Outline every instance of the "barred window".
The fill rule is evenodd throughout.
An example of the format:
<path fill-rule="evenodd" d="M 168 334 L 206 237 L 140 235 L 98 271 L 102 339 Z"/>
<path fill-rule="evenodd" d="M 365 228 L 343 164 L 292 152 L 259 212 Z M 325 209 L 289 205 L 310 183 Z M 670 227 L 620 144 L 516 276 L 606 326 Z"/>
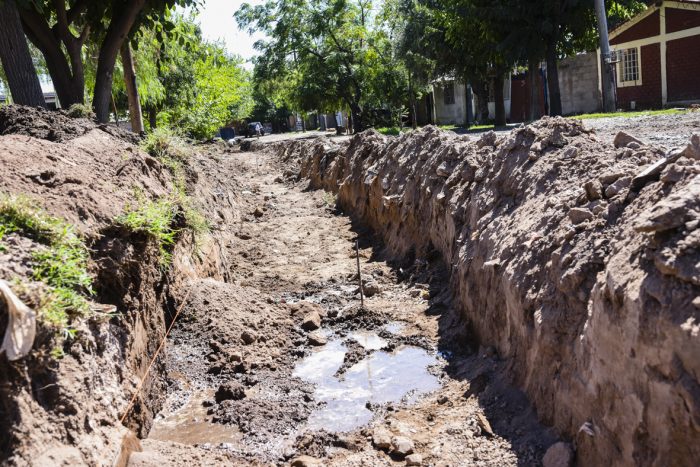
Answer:
<path fill-rule="evenodd" d="M 622 82 L 635 81 L 639 81 L 639 65 L 638 48 L 631 48 L 623 51 L 622 64 Z"/>
<path fill-rule="evenodd" d="M 444 104 L 447 105 L 451 105 L 455 104 L 455 96 L 454 83 L 450 83 L 443 88 L 444 100 Z"/>

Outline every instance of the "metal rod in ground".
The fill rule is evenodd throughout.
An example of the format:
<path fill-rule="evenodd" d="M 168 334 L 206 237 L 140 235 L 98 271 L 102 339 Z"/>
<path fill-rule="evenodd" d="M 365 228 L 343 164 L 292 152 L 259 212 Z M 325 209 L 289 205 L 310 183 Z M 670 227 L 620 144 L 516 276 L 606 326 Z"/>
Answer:
<path fill-rule="evenodd" d="M 359 287 L 361 302 L 361 307 L 364 308 L 363 288 L 361 272 L 360 265 L 359 244 L 359 240 L 356 240 L 356 251 L 357 269 L 358 275 Z"/>

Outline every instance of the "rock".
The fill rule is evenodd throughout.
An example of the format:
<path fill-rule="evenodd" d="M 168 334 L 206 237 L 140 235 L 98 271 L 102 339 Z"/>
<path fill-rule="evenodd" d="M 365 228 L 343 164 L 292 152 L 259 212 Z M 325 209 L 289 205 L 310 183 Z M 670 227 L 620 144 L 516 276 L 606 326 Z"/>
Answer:
<path fill-rule="evenodd" d="M 445 178 L 450 176 L 452 172 L 452 171 L 449 167 L 446 161 L 440 164 L 436 170 L 437 175 Z"/>
<path fill-rule="evenodd" d="M 562 442 L 557 442 L 548 448 L 542 460 L 543 467 L 570 467 L 573 465 L 574 457 L 573 447 L 570 443 Z"/>
<path fill-rule="evenodd" d="M 308 334 L 308 343 L 314 346 L 322 346 L 326 344 L 327 343 L 327 339 L 319 333 L 317 332 L 313 332 Z"/>
<path fill-rule="evenodd" d="M 372 441 L 374 446 L 379 449 L 390 449 L 392 446 L 392 441 L 390 433 L 383 429 L 378 428 L 373 431 L 372 437 Z"/>
<path fill-rule="evenodd" d="M 601 184 L 606 185 L 610 184 L 616 181 L 617 179 L 626 175 L 624 172 L 608 172 L 599 177 L 599 180 Z"/>
<path fill-rule="evenodd" d="M 663 170 L 660 176 L 660 180 L 665 183 L 675 183 L 681 180 L 685 174 L 685 168 L 676 164 L 670 164 Z"/>
<path fill-rule="evenodd" d="M 263 216 L 264 214 L 264 212 L 262 208 L 258 207 L 256 207 L 255 212 L 254 210 L 253 215 L 257 218 L 259 218 Z"/>
<path fill-rule="evenodd" d="M 245 390 L 244 386 L 236 381 L 230 381 L 220 385 L 215 394 L 215 399 L 217 403 L 227 400 L 240 400 L 246 397 Z"/>
<path fill-rule="evenodd" d="M 290 465 L 292 467 L 320 467 L 323 465 L 322 461 L 316 458 L 307 455 L 303 455 L 297 457 L 293 459 Z"/>
<path fill-rule="evenodd" d="M 607 187 L 605 191 L 605 197 L 610 198 L 616 195 L 626 188 L 629 187 L 632 181 L 632 177 L 626 176 L 616 180 L 615 182 Z"/>
<path fill-rule="evenodd" d="M 628 147 L 629 143 L 635 142 L 641 145 L 642 143 L 641 141 L 625 132 L 619 131 L 615 137 L 613 143 L 616 148 L 624 147 Z"/>
<path fill-rule="evenodd" d="M 579 153 L 579 148 L 575 147 L 576 146 L 571 146 L 563 151 L 562 156 L 562 158 L 568 159 L 575 158 Z"/>
<path fill-rule="evenodd" d="M 301 327 L 306 331 L 312 331 L 320 328 L 321 324 L 321 318 L 318 312 L 314 311 L 307 314 L 304 318 Z"/>
<path fill-rule="evenodd" d="M 392 449 L 392 453 L 398 456 L 403 457 L 408 455 L 412 453 L 414 449 L 414 444 L 412 440 L 406 437 L 402 436 L 397 436 L 392 439 L 391 443 Z"/>
<path fill-rule="evenodd" d="M 583 222 L 591 219 L 594 217 L 593 213 L 589 210 L 585 208 L 573 208 L 569 210 L 568 215 L 573 224 L 579 224 Z"/>
<path fill-rule="evenodd" d="M 700 135 L 694 133 L 691 138 L 690 143 L 682 152 L 682 156 L 686 157 L 691 159 L 700 160 Z"/>
<path fill-rule="evenodd" d="M 626 145 L 627 148 L 635 150 L 640 148 L 642 145 L 634 140 Z"/>
<path fill-rule="evenodd" d="M 243 344 L 249 345 L 257 341 L 258 337 L 256 333 L 250 330 L 245 330 L 241 335 L 241 340 L 245 343 Z"/>
<path fill-rule="evenodd" d="M 497 134 L 492 130 L 485 133 L 477 140 L 476 144 L 478 148 L 482 148 L 486 146 L 495 146 L 497 138 Z"/>
<path fill-rule="evenodd" d="M 682 151 L 678 150 L 672 150 L 666 157 L 659 160 L 644 170 L 633 178 L 630 188 L 631 191 L 638 191 L 648 183 L 659 179 L 660 175 L 666 166 L 677 161 L 682 156 Z"/>
<path fill-rule="evenodd" d="M 590 201 L 594 201 L 602 198 L 602 184 L 597 180 L 590 180 L 584 184 L 584 188 L 586 192 L 587 196 Z"/>
<path fill-rule="evenodd" d="M 423 459 L 421 455 L 416 453 L 409 455 L 405 458 L 406 464 L 408 466 L 418 466 L 422 465 Z"/>
<path fill-rule="evenodd" d="M 495 434 L 494 433 L 487 418 L 482 414 L 477 412 L 476 419 L 478 425 L 481 429 L 483 434 L 485 434 L 488 436 L 492 436 Z"/>
<path fill-rule="evenodd" d="M 369 281 L 363 285 L 363 292 L 366 297 L 371 297 L 381 292 L 381 288 L 379 284 L 375 281 Z"/>

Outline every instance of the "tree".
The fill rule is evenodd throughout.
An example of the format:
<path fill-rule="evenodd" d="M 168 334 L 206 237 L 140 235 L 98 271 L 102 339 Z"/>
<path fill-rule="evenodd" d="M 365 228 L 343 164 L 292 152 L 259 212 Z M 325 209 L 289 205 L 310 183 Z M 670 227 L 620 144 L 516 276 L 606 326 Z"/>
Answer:
<path fill-rule="evenodd" d="M 374 27 L 371 0 L 300 0 L 296 2 L 273 0 L 265 4 L 253 7 L 246 3 L 237 11 L 236 18 L 240 26 L 251 31 L 263 31 L 270 39 L 256 43 L 256 48 L 262 53 L 256 60 L 256 75 L 260 80 L 283 79 L 293 79 L 297 84 L 287 96 L 299 106 L 299 110 L 331 109 L 341 103 L 350 110 L 354 131 L 362 131 L 368 124 L 367 106 L 377 106 L 377 92 L 380 91 L 382 79 L 395 80 L 398 76 L 388 72 L 387 67 L 392 61 L 391 46 L 380 28 Z M 393 100 L 393 95 L 386 98 Z"/>
<path fill-rule="evenodd" d="M 104 122 L 108 120 L 115 63 L 124 41 L 143 25 L 151 25 L 159 20 L 164 12 L 178 5 L 183 7 L 190 4 L 196 4 L 198 0 L 114 0 L 95 2 L 84 0 L 22 0 L 20 13 L 27 36 L 43 53 L 57 93 L 63 106 L 85 102 L 85 73 L 83 59 L 84 48 L 88 40 L 97 44 L 97 64 L 93 95 L 93 104 L 99 121 Z"/>
<path fill-rule="evenodd" d="M 35 69 L 27 42 L 22 29 L 20 17 L 14 0 L 6 0 L 0 3 L 0 45 L 0 58 L 14 103 L 33 106 L 46 106 L 38 76 Z"/>
<path fill-rule="evenodd" d="M 122 46 L 121 54 L 123 73 L 129 108 L 129 114 L 131 122 L 132 130 L 141 134 L 144 130 L 142 111 L 137 87 L 136 74 L 131 48 L 127 40 Z"/>

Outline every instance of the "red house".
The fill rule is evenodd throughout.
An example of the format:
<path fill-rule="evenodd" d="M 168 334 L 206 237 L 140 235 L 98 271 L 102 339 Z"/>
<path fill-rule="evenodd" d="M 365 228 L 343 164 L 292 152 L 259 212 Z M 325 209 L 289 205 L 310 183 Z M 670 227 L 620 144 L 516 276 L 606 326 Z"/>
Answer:
<path fill-rule="evenodd" d="M 685 0 L 671 1 L 659 0 L 643 12 L 614 30 L 610 34 L 611 49 L 616 51 L 618 61 L 616 65 L 617 97 L 618 108 L 626 109 L 653 108 L 700 102 L 700 0 Z"/>

